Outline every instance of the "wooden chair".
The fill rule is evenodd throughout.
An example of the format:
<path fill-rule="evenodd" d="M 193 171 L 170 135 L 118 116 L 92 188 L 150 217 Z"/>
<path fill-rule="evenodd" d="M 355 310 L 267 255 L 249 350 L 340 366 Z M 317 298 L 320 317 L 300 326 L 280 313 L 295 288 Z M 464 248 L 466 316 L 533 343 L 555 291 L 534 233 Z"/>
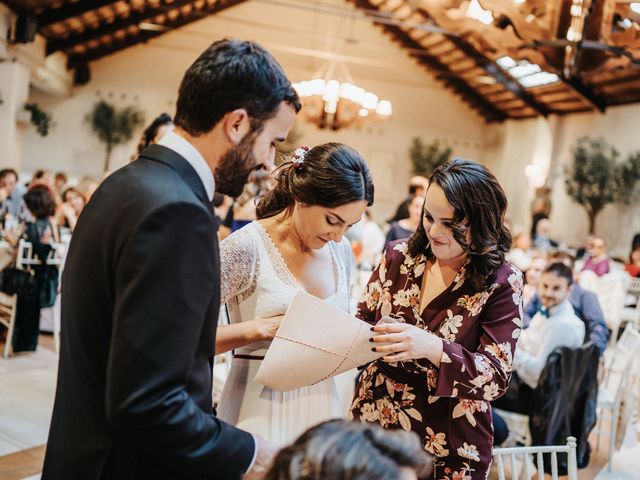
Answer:
<path fill-rule="evenodd" d="M 13 334 L 15 323 L 17 299 L 17 295 L 8 295 L 0 291 L 0 324 L 4 325 L 7 329 L 6 343 L 4 348 L 3 357 L 7 358 L 10 356 L 12 349 Z"/>

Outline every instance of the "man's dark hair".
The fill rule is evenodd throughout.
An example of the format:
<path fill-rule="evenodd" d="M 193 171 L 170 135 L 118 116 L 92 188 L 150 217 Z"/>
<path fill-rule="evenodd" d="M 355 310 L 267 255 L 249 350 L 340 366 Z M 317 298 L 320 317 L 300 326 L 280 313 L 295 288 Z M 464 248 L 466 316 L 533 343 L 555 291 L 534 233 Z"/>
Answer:
<path fill-rule="evenodd" d="M 559 277 L 566 279 L 570 286 L 573 282 L 573 272 L 571 268 L 565 264 L 561 262 L 554 262 L 549 265 L 544 271 L 543 273 L 552 273 Z"/>
<path fill-rule="evenodd" d="M 0 180 L 4 179 L 7 175 L 12 174 L 16 177 L 16 181 L 18 180 L 18 176 L 17 171 L 11 168 L 5 168 L 1 170 L 0 171 Z"/>
<path fill-rule="evenodd" d="M 252 130 L 258 130 L 266 120 L 275 115 L 279 106 L 283 101 L 288 103 L 298 112 L 301 107 L 299 98 L 282 68 L 272 55 L 259 45 L 252 42 L 226 39 L 212 43 L 186 71 L 180 87 L 174 124 L 194 136 L 210 132 L 226 113 L 239 109 L 245 109 L 250 117 Z"/>

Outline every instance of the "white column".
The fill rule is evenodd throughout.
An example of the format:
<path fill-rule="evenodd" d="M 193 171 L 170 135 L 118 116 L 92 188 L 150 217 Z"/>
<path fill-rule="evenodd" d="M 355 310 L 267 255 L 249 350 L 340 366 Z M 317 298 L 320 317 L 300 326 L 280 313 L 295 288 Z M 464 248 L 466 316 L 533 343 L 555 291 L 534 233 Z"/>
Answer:
<path fill-rule="evenodd" d="M 30 73 L 27 67 L 16 61 L 7 61 L 0 64 L 0 93 L 3 102 L 0 106 L 0 167 L 12 167 L 19 171 L 22 163 L 22 146 L 24 126 L 18 125 L 16 121 L 16 115 L 23 107 L 28 98 L 29 90 Z"/>

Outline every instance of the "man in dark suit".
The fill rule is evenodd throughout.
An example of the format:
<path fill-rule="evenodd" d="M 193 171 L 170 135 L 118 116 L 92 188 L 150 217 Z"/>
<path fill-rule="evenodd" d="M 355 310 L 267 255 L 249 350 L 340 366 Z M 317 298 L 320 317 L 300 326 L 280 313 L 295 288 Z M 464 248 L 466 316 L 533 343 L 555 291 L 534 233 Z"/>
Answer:
<path fill-rule="evenodd" d="M 240 193 L 250 171 L 270 166 L 274 159 L 276 143 L 284 140 L 300 108 L 299 100 L 281 67 L 267 51 L 250 42 L 224 40 L 211 45 L 186 72 L 179 90 L 175 120 L 176 130 L 142 152 L 138 159 L 107 178 L 84 209 L 73 236 L 62 280 L 62 341 L 57 390 L 42 479 L 228 479 L 253 478 L 266 468 L 273 451 L 264 440 L 217 420 L 212 409 L 212 369 L 220 294 L 219 256 L 214 218 L 210 203 L 215 190 L 233 196 Z"/>

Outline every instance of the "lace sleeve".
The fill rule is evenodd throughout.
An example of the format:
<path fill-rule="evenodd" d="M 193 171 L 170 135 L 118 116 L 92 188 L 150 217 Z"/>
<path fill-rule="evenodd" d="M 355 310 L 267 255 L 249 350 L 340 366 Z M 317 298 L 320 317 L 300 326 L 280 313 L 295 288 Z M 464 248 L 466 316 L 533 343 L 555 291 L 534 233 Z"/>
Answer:
<path fill-rule="evenodd" d="M 343 237 L 342 241 L 339 247 L 341 259 L 341 261 L 344 266 L 346 289 L 347 287 L 349 305 L 351 305 L 351 289 L 353 281 L 352 277 L 353 273 L 354 260 L 350 242 L 346 237 Z"/>
<path fill-rule="evenodd" d="M 258 257 L 257 246 L 250 232 L 250 225 L 238 230 L 221 242 L 220 247 L 221 282 L 221 305 L 239 296 L 246 297 L 255 291 L 258 268 Z"/>

